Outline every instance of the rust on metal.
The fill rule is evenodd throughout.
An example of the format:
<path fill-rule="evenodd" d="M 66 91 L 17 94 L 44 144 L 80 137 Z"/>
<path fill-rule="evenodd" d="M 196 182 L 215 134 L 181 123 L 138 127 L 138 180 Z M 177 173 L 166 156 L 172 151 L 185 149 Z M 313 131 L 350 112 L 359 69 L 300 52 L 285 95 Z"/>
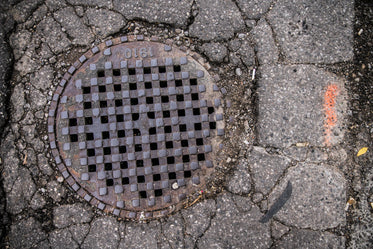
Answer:
<path fill-rule="evenodd" d="M 206 68 L 193 57 L 201 58 L 196 54 L 182 51 L 174 47 L 147 39 L 142 36 L 125 36 L 110 40 L 91 49 L 77 60 L 69 69 L 54 94 L 49 111 L 48 130 L 52 152 L 58 167 L 68 184 L 83 198 L 100 209 L 128 219 L 149 219 L 163 216 L 181 208 L 184 200 L 189 196 L 203 189 L 214 170 L 214 159 L 224 132 L 223 111 L 220 92 Z"/>

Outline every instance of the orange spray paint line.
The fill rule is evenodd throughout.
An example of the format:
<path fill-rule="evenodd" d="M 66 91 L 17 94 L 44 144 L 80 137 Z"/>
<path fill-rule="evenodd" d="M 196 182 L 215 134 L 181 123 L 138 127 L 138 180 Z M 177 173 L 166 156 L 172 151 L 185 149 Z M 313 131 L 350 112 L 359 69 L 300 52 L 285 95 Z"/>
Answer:
<path fill-rule="evenodd" d="M 336 98 L 339 92 L 338 86 L 334 84 L 333 84 L 328 85 L 328 86 L 324 96 L 324 104 L 325 120 L 324 124 L 325 132 L 325 142 L 326 146 L 331 146 L 331 141 L 330 143 L 332 128 L 336 125 L 337 121 L 337 116 L 335 108 L 336 100 Z"/>

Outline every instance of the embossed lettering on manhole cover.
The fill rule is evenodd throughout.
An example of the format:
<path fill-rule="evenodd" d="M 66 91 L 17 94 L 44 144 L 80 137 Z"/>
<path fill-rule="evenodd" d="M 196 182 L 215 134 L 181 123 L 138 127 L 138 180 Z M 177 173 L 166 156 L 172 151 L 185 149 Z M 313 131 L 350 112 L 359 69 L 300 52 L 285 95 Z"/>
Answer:
<path fill-rule="evenodd" d="M 208 179 L 214 171 L 214 158 L 224 131 L 223 113 L 220 93 L 207 70 L 197 60 L 202 59 L 196 55 L 191 56 L 174 47 L 145 39 L 141 36 L 112 39 L 92 49 L 80 57 L 68 71 L 54 93 L 49 113 L 48 128 L 51 149 L 59 169 L 70 185 L 82 198 L 101 209 L 124 218 L 139 219 L 163 216 L 182 207 L 183 201 L 189 196 L 203 189 Z"/>

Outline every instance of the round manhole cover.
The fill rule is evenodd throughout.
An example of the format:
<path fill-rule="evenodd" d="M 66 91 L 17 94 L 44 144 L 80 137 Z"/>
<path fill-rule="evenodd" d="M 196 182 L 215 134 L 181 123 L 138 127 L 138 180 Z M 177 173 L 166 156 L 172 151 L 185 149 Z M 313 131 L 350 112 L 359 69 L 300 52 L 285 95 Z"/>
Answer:
<path fill-rule="evenodd" d="M 141 36 L 130 36 L 110 40 L 92 49 L 80 57 L 68 71 L 54 93 L 49 113 L 48 127 L 51 149 L 59 169 L 66 180 L 77 193 L 87 201 L 101 209 L 124 218 L 139 219 L 163 216 L 181 207 L 185 199 L 203 189 L 208 179 L 214 171 L 214 157 L 224 131 L 223 113 L 219 90 L 207 70 L 198 62 L 199 56 L 185 53 L 174 47 L 145 39 Z"/>

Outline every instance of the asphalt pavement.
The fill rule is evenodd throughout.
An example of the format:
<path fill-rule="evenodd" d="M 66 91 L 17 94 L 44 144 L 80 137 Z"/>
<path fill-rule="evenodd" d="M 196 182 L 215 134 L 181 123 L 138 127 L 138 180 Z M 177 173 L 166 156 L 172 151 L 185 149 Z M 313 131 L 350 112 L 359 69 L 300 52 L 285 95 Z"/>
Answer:
<path fill-rule="evenodd" d="M 2 4 L 4 25 L 0 32 L 0 119 L 1 136 L 0 163 L 2 188 L 0 192 L 2 222 L 1 229 L 3 248 L 288 248 L 373 248 L 372 137 L 371 98 L 373 94 L 370 71 L 373 65 L 372 59 L 358 60 L 362 54 L 372 54 L 371 50 L 362 51 L 356 46 L 358 37 L 364 37 L 371 26 L 360 28 L 366 21 L 365 16 L 372 17 L 373 7 L 363 1 L 335 0 L 153 0 L 45 0 L 21 1 L 13 0 Z M 224 116 L 226 131 L 220 174 L 212 189 L 206 189 L 194 204 L 162 218 L 141 222 L 122 219 L 106 213 L 91 205 L 72 189 L 58 169 L 51 153 L 47 127 L 48 111 L 54 95 L 54 91 L 69 68 L 82 54 L 100 43 L 125 35 L 156 36 L 163 42 L 200 54 L 216 77 L 218 86 L 224 90 Z M 357 157 L 358 150 L 368 146 L 367 152 Z M 364 98 L 367 104 L 360 106 Z"/>

